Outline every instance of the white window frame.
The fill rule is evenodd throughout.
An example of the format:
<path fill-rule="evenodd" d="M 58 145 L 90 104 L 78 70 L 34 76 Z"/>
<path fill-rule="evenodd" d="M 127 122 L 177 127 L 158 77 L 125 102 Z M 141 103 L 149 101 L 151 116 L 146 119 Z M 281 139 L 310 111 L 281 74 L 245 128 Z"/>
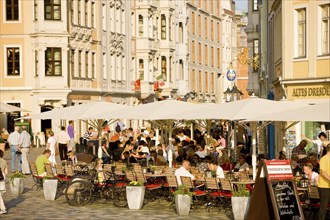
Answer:
<path fill-rule="evenodd" d="M 323 37 L 323 32 L 322 34 L 323 28 L 322 17 L 323 7 L 327 5 L 330 7 L 330 4 L 319 4 L 318 7 L 318 13 L 317 20 L 321 22 L 317 22 L 317 52 L 318 56 L 326 57 L 330 56 L 330 49 L 327 50 L 329 50 L 328 53 L 323 53 L 323 41 L 322 43 Z M 328 21 L 328 37 L 330 36 L 329 31 L 330 33 L 330 21 Z M 329 39 L 328 40 L 328 44 L 330 44 Z"/>
<path fill-rule="evenodd" d="M 3 15 L 3 23 L 12 23 L 10 24 L 17 23 L 21 23 L 22 21 L 22 7 L 21 2 L 23 1 L 19 0 L 18 2 L 19 6 L 19 17 L 18 21 L 10 21 L 12 20 L 8 21 L 6 19 L 6 2 L 4 1 L 2 1 Z M 34 11 L 33 12 L 34 14 Z"/>
<path fill-rule="evenodd" d="M 294 29 L 293 40 L 293 47 L 294 51 L 293 58 L 296 59 L 308 59 L 308 34 L 307 34 L 309 30 L 308 21 L 308 8 L 306 4 L 302 4 L 304 5 L 299 5 L 299 7 L 297 7 L 293 8 L 293 25 Z M 298 33 L 298 10 L 300 10 L 301 9 L 305 9 L 305 55 L 303 56 L 299 56 L 299 48 L 298 42 L 299 38 Z"/>
<path fill-rule="evenodd" d="M 22 61 L 22 50 L 23 52 L 22 47 L 22 45 L 10 44 L 11 45 L 7 44 L 8 45 L 4 45 L 4 78 L 23 78 L 23 71 L 24 73 L 22 66 L 23 68 Z M 15 48 L 13 47 L 19 48 L 20 54 L 19 63 L 20 61 L 20 72 L 19 76 L 8 76 L 7 73 L 7 48 Z"/>

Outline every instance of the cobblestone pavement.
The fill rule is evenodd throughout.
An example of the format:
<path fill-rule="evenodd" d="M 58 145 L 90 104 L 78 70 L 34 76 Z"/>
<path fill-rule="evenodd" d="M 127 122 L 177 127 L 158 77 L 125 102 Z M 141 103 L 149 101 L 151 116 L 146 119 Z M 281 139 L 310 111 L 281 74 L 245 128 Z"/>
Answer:
<path fill-rule="evenodd" d="M 222 212 L 218 213 L 218 209 L 213 207 L 209 213 L 205 208 L 199 208 L 193 211 L 187 216 L 181 216 L 177 215 L 172 205 L 168 202 L 161 200 L 147 203 L 141 210 L 130 210 L 127 208 L 119 208 L 111 204 L 111 201 L 99 199 L 83 207 L 79 207 L 69 206 L 66 201 L 64 196 L 61 196 L 54 201 L 45 201 L 42 189 L 37 191 L 35 187 L 32 190 L 33 181 L 31 176 L 27 176 L 25 180 L 24 193 L 20 196 L 15 196 L 11 194 L 8 180 L 7 179 L 6 187 L 7 191 L 3 196 L 7 210 L 7 214 L 0 215 L 0 219 L 38 219 L 42 220 L 47 219 L 136 219 L 134 220 L 143 219 L 196 219 L 233 219 L 232 214 L 230 213 L 226 214 Z M 32 148 L 29 157 L 29 161 L 35 161 L 35 158 L 43 152 L 44 148 Z M 8 161 L 9 171 L 11 171 L 10 152 L 7 148 L 4 155 L 4 159 Z M 60 161 L 58 157 L 56 161 Z"/>

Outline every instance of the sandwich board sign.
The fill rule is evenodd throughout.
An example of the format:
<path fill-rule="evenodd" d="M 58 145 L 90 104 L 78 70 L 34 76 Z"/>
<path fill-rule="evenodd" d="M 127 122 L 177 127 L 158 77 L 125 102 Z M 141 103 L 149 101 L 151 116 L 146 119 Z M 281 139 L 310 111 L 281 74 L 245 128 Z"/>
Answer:
<path fill-rule="evenodd" d="M 259 168 L 253 192 L 250 200 L 250 204 L 246 215 L 246 219 L 253 219 L 274 220 L 272 219 L 281 220 L 305 220 L 302 208 L 300 204 L 296 186 L 289 160 L 262 160 L 259 164 Z"/>

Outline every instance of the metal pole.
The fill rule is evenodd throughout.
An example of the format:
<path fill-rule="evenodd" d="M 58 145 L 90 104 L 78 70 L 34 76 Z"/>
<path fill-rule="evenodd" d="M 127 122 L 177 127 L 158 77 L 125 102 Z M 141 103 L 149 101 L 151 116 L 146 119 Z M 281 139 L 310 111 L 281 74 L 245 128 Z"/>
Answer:
<path fill-rule="evenodd" d="M 257 126 L 256 122 L 252 122 L 251 127 L 252 125 L 252 158 L 253 174 L 253 180 L 257 179 L 256 178 L 257 159 L 256 154 L 256 140 L 257 130 Z"/>
<path fill-rule="evenodd" d="M 236 124 L 237 123 L 233 122 L 233 126 L 234 132 L 233 131 L 234 139 L 234 144 L 233 142 L 234 148 L 234 161 L 238 160 L 237 159 L 237 141 L 236 128 Z"/>

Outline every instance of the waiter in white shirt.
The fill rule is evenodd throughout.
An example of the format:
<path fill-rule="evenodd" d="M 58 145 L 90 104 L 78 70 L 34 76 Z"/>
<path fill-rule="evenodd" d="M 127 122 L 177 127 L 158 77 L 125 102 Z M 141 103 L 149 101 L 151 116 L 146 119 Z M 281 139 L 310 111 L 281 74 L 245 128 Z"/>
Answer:
<path fill-rule="evenodd" d="M 184 160 L 181 167 L 175 171 L 175 175 L 177 180 L 178 185 L 182 185 L 181 178 L 181 176 L 190 177 L 193 181 L 195 177 L 188 171 L 190 167 L 190 162 L 186 160 Z"/>

